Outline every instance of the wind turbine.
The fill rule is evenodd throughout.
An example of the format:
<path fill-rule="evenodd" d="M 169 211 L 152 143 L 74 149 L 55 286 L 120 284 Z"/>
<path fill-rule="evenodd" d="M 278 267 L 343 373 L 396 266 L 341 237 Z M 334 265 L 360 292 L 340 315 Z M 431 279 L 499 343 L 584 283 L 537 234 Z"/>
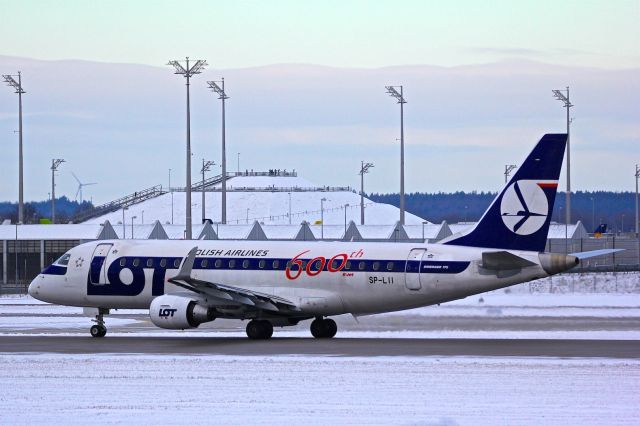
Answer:
<path fill-rule="evenodd" d="M 96 182 L 88 183 L 82 183 L 79 179 L 75 174 L 76 173 L 70 172 L 78 183 L 78 188 L 75 196 L 76 202 L 78 199 L 78 194 L 79 196 L 79 201 L 81 205 L 83 202 L 83 195 L 82 188 L 85 186 L 93 185 L 97 184 Z"/>

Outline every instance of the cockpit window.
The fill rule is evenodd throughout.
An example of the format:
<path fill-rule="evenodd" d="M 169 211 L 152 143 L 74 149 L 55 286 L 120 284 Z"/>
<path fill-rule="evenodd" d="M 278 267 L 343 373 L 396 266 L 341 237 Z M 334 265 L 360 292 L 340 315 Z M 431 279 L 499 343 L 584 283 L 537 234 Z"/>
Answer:
<path fill-rule="evenodd" d="M 62 256 L 55 262 L 56 264 L 65 266 L 68 265 L 71 255 L 68 253 L 67 253 Z"/>

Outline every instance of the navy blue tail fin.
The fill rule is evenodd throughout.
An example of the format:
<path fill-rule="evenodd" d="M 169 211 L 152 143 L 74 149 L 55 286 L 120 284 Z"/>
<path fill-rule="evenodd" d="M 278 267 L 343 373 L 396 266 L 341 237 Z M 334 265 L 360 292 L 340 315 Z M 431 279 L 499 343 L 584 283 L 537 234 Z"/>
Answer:
<path fill-rule="evenodd" d="M 443 244 L 504 249 L 511 250 L 544 251 L 565 150 L 567 134 L 546 134 L 540 140 L 509 182 L 501 191 L 476 225 L 461 235 L 456 234 L 442 241 Z"/>

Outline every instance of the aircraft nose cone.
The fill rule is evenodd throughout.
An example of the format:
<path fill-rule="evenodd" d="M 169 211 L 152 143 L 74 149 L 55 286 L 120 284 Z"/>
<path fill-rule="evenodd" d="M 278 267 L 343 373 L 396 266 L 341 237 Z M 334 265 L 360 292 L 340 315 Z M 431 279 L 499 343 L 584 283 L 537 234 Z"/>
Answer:
<path fill-rule="evenodd" d="M 28 294 L 33 297 L 40 300 L 40 290 L 42 278 L 41 276 L 38 276 L 31 282 L 28 288 Z"/>

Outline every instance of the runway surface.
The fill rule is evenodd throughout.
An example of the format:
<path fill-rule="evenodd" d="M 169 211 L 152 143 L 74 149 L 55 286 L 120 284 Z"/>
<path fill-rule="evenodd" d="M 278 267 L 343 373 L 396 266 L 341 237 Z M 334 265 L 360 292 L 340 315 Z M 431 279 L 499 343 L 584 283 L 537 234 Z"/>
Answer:
<path fill-rule="evenodd" d="M 274 338 L 268 341 L 252 341 L 242 337 L 232 338 L 198 337 L 113 336 L 100 339 L 82 336 L 13 335 L 0 337 L 0 353 L 53 353 L 76 354 L 107 353 L 115 354 L 179 354 L 202 355 L 266 356 L 277 355 L 312 355 L 358 357 L 399 356 L 472 356 L 527 357 L 594 358 L 617 358 L 640 359 L 640 340 L 578 340 L 526 339 L 428 339 L 342 338 L 327 340 L 318 340 L 310 338 Z"/>

